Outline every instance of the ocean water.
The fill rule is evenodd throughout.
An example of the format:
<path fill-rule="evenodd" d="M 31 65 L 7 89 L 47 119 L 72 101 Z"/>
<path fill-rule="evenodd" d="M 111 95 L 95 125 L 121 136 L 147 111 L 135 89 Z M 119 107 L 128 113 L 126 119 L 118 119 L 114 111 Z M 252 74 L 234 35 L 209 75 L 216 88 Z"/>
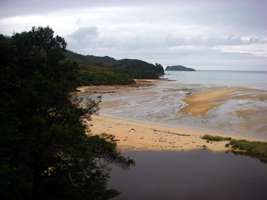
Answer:
<path fill-rule="evenodd" d="M 259 89 L 267 90 L 267 71 L 219 71 L 207 70 L 203 70 L 201 71 L 188 72 L 184 71 L 167 71 L 165 77 L 171 80 L 175 80 L 183 84 L 202 84 L 208 86 L 216 86 L 243 87 Z"/>

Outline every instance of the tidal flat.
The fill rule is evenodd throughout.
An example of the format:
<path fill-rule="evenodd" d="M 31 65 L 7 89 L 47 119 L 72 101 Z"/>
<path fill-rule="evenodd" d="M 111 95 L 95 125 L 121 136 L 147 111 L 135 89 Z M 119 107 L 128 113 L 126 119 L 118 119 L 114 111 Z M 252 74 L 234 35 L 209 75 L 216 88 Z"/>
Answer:
<path fill-rule="evenodd" d="M 127 86 L 119 87 L 111 87 L 100 86 L 101 90 L 94 86 L 93 91 L 90 89 L 82 93 L 82 98 L 90 97 L 100 95 L 102 96 L 102 101 L 99 106 L 100 107 L 99 114 L 103 116 L 109 116 L 142 123 L 151 123 L 166 127 L 190 129 L 196 131 L 203 131 L 215 133 L 219 135 L 225 135 L 252 140 L 267 140 L 267 91 L 262 89 L 257 89 L 240 87 L 218 86 L 208 86 L 197 84 L 184 84 L 173 81 L 161 80 L 163 81 L 155 81 L 152 85 L 148 85 L 144 87 L 131 87 Z"/>

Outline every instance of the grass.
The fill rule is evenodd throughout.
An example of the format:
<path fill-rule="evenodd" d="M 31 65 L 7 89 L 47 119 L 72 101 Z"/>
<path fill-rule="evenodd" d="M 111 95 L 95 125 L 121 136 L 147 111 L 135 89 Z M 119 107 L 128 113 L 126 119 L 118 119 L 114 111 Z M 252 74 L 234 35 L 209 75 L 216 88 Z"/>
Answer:
<path fill-rule="evenodd" d="M 239 153 L 238 151 L 242 151 L 241 153 L 252 157 L 256 157 L 257 158 L 263 162 L 267 163 L 267 142 L 262 142 L 242 140 L 238 140 L 232 139 L 229 144 L 233 149 L 233 151 Z M 242 153 L 243 152 L 245 153 Z"/>
<path fill-rule="evenodd" d="M 231 147 L 232 149 L 231 151 L 235 153 L 250 156 L 256 158 L 265 163 L 267 163 L 267 142 L 252 141 L 242 140 L 233 139 L 230 137 L 226 137 L 207 135 L 205 135 L 201 138 L 207 140 L 207 142 L 213 141 L 217 142 L 224 141 L 228 141 L 230 142 L 226 144 L 227 147 Z"/>

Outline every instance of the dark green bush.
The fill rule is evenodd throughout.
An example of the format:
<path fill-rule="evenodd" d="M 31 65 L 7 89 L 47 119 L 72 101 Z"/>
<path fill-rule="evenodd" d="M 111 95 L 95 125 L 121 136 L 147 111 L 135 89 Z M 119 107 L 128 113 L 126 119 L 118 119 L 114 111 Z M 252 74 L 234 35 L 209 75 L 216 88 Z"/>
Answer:
<path fill-rule="evenodd" d="M 218 141 L 216 142 L 221 141 L 226 141 L 231 140 L 231 137 L 227 137 L 217 136 L 207 135 L 205 135 L 201 138 L 206 140 L 209 141 Z"/>
<path fill-rule="evenodd" d="M 80 84 L 83 85 L 122 85 L 134 83 L 134 80 L 126 73 L 120 70 L 111 68 L 99 67 L 90 66 L 86 66 L 85 68 L 84 66 L 80 72 Z"/>
<path fill-rule="evenodd" d="M 229 142 L 231 143 L 229 143 L 234 150 L 239 150 L 244 151 L 244 153 L 253 157 L 255 157 L 259 159 L 264 162 L 267 162 L 267 143 L 265 142 L 253 142 L 245 140 L 236 140 L 234 139 Z"/>

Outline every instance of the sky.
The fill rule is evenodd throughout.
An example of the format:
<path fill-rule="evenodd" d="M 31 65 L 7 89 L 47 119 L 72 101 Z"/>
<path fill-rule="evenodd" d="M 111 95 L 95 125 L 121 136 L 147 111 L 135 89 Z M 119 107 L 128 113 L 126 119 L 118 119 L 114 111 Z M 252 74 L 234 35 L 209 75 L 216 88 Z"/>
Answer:
<path fill-rule="evenodd" d="M 210 69 L 215 70 L 267 70 L 267 0 L 131 0 L 49 0 L 0 0 L 0 34 L 11 35 L 16 32 L 27 31 L 33 26 L 50 26 L 56 34 L 64 37 L 68 44 L 67 49 L 86 55 L 109 56 L 119 59 L 126 58 L 139 59 L 154 63 L 159 63 L 165 66 L 170 65 L 184 65 L 204 70 Z"/>

